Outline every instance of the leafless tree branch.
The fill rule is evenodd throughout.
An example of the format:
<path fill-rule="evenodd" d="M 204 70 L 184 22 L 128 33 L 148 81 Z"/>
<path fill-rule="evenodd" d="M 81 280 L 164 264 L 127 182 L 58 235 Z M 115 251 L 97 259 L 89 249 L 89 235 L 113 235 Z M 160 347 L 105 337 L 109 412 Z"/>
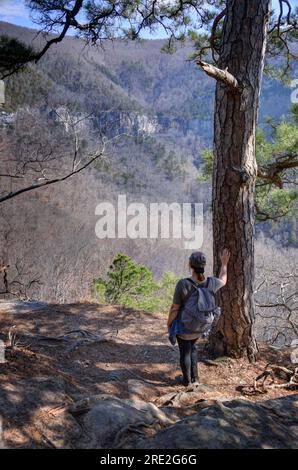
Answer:
<path fill-rule="evenodd" d="M 227 86 L 236 91 L 241 91 L 241 87 L 238 82 L 236 78 L 226 69 L 227 70 L 222 70 L 216 67 L 201 60 L 197 60 L 196 62 L 203 70 L 207 75 L 213 78 L 226 84 Z"/>
<path fill-rule="evenodd" d="M 10 199 L 26 192 L 31 191 L 36 189 L 54 184 L 60 182 L 62 182 L 75 175 L 79 173 L 88 167 L 97 160 L 104 155 L 103 150 L 95 154 L 90 160 L 89 160 L 83 165 L 81 167 L 74 170 L 62 177 L 50 179 L 51 180 L 42 181 L 20 189 L 15 191 L 10 192 L 4 196 L 0 197 L 0 203 L 1 203 Z"/>

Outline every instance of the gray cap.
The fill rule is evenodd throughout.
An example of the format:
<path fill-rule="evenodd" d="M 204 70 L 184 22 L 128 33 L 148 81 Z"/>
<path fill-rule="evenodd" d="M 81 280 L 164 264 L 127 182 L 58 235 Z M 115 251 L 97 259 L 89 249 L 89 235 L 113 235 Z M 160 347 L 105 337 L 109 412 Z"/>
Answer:
<path fill-rule="evenodd" d="M 206 258 L 205 254 L 199 251 L 192 253 L 189 259 L 191 265 L 195 268 L 201 268 L 205 267 L 206 263 Z"/>

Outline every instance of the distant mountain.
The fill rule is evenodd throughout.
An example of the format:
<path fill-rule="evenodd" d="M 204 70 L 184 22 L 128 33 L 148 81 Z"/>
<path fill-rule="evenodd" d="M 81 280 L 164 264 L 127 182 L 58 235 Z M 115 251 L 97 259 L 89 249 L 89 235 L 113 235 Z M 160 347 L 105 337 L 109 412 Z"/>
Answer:
<path fill-rule="evenodd" d="M 37 66 L 31 66 L 31 73 L 16 76 L 7 81 L 7 107 L 13 110 L 20 105 L 35 105 L 43 104 L 46 96 L 49 104 L 57 106 L 68 105 L 82 112 L 93 112 L 102 124 L 118 121 L 121 130 L 129 128 L 138 132 L 141 123 L 141 130 L 152 134 L 174 151 L 190 154 L 196 163 L 200 163 L 200 154 L 203 148 L 211 145 L 213 128 L 213 102 L 214 82 L 208 77 L 192 62 L 187 60 L 193 48 L 190 43 L 181 47 L 173 55 L 161 52 L 163 40 L 146 40 L 141 43 L 119 41 L 105 42 L 104 47 L 87 45 L 80 40 L 67 36 L 63 42 L 52 47 Z M 265 79 L 263 85 L 260 112 L 260 125 L 264 124 L 266 117 L 279 118 L 289 112 L 291 90 L 275 80 Z M 39 48 L 43 40 L 41 36 L 36 36 L 36 31 L 6 23 L 0 23 L 0 33 L 15 37 L 27 43 Z"/>

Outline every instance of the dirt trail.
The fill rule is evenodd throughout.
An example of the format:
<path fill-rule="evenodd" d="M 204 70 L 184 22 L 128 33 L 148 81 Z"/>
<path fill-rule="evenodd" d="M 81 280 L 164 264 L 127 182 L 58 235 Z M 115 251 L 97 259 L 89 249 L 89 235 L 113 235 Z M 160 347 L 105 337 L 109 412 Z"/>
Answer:
<path fill-rule="evenodd" d="M 162 396 L 169 393 L 182 390 L 175 380 L 180 373 L 178 347 L 171 346 L 166 335 L 166 316 L 158 313 L 153 314 L 120 307 L 94 304 L 41 305 L 35 304 L 31 310 L 29 304 L 11 304 L 3 301 L 0 305 L 0 330 L 2 339 L 6 339 L 9 331 L 16 332 L 16 346 L 12 349 L 6 348 L 6 362 L 0 365 L 0 414 L 3 418 L 4 438 L 10 447 L 48 447 L 47 443 L 34 423 L 34 416 L 50 405 L 57 409 L 87 396 L 105 393 L 124 399 L 130 398 L 134 393 L 132 379 L 145 381 L 141 392 L 142 400 L 158 404 Z M 242 390 L 246 385 L 251 385 L 256 375 L 262 371 L 268 362 L 272 362 L 287 365 L 289 361 L 288 350 L 282 353 L 263 347 L 261 353 L 261 359 L 255 364 L 249 364 L 247 360 L 224 360 L 213 365 L 205 363 L 204 344 L 199 344 L 200 364 L 199 368 L 200 380 L 205 385 L 201 389 L 202 400 L 243 397 Z M 284 389 L 275 389 L 264 395 L 244 397 L 253 401 L 279 397 L 293 393 Z"/>

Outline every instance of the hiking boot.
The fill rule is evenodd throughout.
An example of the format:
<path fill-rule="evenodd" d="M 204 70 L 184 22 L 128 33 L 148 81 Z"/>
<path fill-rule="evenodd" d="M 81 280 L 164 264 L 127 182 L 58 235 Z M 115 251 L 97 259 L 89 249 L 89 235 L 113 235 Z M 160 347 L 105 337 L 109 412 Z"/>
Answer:
<path fill-rule="evenodd" d="M 176 378 L 176 382 L 177 381 L 179 385 L 183 385 L 183 386 L 187 387 L 192 384 L 191 383 L 191 382 L 185 380 L 183 376 L 179 376 Z"/>

